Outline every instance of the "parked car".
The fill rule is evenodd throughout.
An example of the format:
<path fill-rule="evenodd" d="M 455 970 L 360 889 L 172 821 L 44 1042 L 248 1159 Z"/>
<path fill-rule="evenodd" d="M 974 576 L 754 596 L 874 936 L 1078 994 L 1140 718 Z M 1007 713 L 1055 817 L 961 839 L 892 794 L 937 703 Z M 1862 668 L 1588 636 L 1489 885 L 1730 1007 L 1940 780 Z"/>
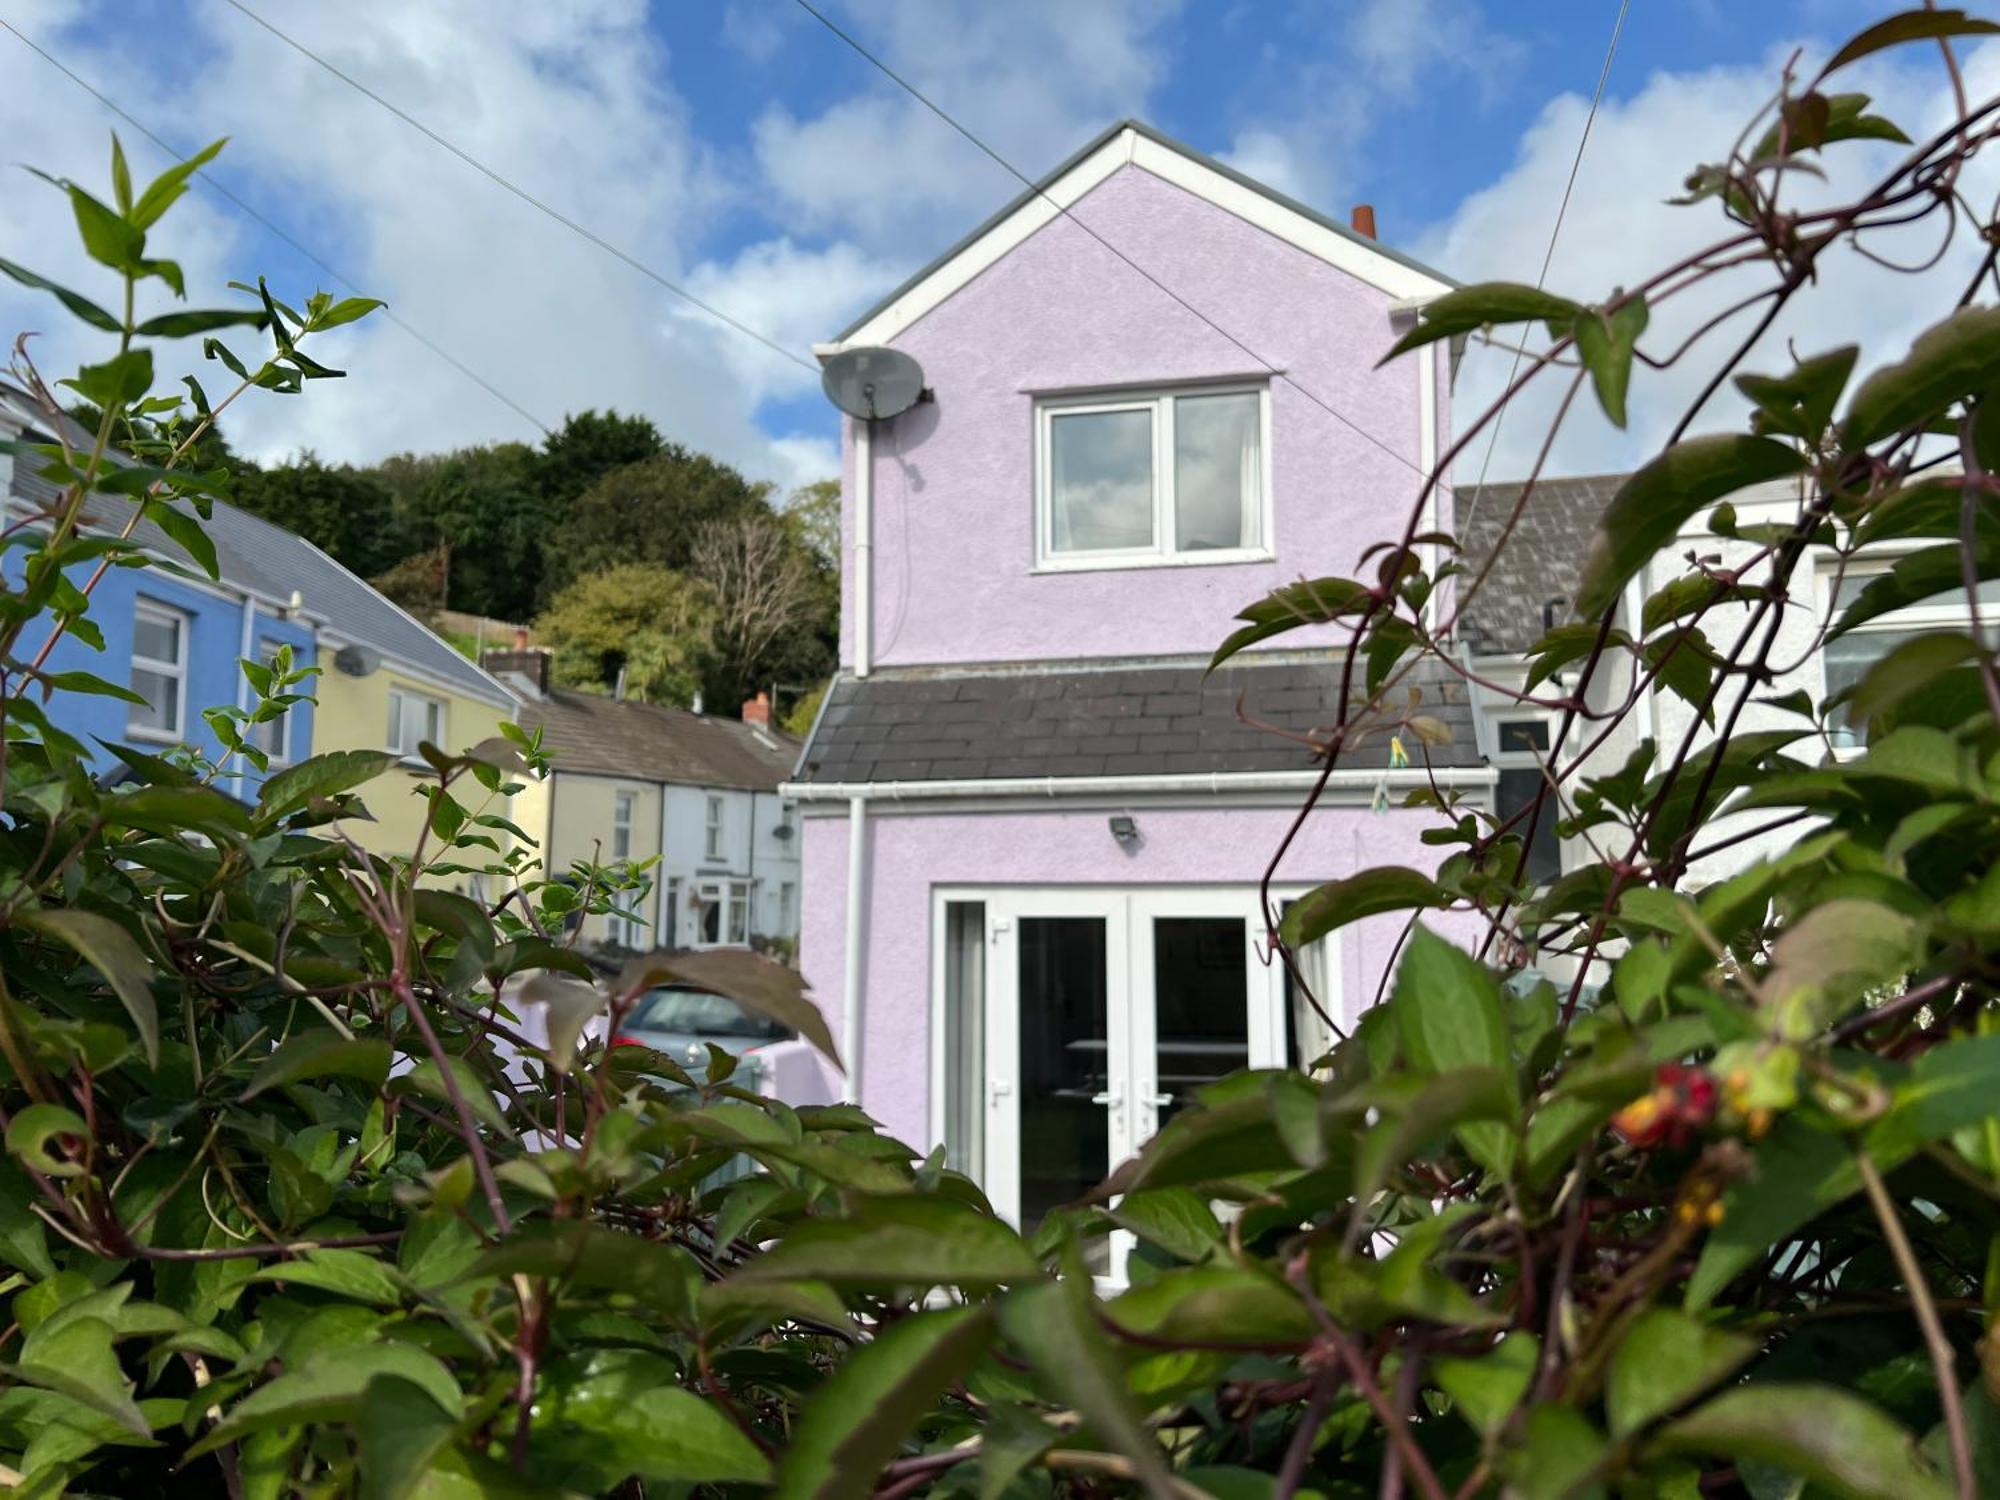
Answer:
<path fill-rule="evenodd" d="M 647 990 L 626 1017 L 612 1045 L 641 1045 L 674 1059 L 699 1078 L 708 1066 L 711 1044 L 741 1059 L 736 1082 L 753 1089 L 763 1073 L 754 1056 L 763 1048 L 792 1038 L 792 1032 L 775 1022 L 748 1012 L 724 996 L 688 985 L 666 984 Z"/>

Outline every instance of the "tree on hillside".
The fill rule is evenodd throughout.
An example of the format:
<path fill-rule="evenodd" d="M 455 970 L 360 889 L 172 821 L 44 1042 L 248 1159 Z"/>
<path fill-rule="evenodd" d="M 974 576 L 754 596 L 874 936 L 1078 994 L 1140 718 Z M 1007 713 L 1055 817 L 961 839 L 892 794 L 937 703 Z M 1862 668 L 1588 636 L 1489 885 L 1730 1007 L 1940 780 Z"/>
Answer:
<path fill-rule="evenodd" d="M 545 439 L 537 464 L 538 485 L 559 514 L 607 473 L 670 451 L 653 421 L 642 416 L 624 416 L 615 411 L 569 413 L 561 429 Z"/>
<path fill-rule="evenodd" d="M 553 593 L 587 572 L 621 563 L 645 561 L 673 569 L 686 568 L 696 533 L 705 522 L 768 514 L 768 485 L 753 483 L 731 466 L 676 445 L 653 457 L 612 470 L 576 498 L 563 521 L 544 536 L 545 587 Z"/>
<path fill-rule="evenodd" d="M 680 573 L 655 563 L 626 563 L 585 575 L 562 591 L 535 623 L 537 638 L 552 649 L 554 679 L 559 685 L 605 691 L 615 689 L 622 668 L 628 698 L 690 707 L 712 667 L 717 614 L 708 589 Z"/>
<path fill-rule="evenodd" d="M 823 479 L 794 489 L 780 514 L 796 536 L 831 568 L 838 572 L 841 543 L 841 485 L 838 479 Z"/>
<path fill-rule="evenodd" d="M 395 537 L 394 498 L 389 489 L 365 471 L 325 465 L 308 451 L 291 464 L 242 472 L 231 497 L 238 506 L 301 535 L 361 576 L 373 576 L 393 566 L 404 554 Z"/>
<path fill-rule="evenodd" d="M 444 577 L 450 607 L 506 620 L 523 621 L 532 615 L 541 578 L 542 538 L 560 516 L 541 488 L 541 455 L 523 443 L 504 443 L 465 448 L 439 455 L 400 454 L 382 462 L 374 471 L 395 495 L 399 544 L 411 552 L 443 549 L 448 561 Z"/>
<path fill-rule="evenodd" d="M 767 513 L 706 522 L 696 534 L 691 551 L 690 571 L 710 592 L 715 604 L 714 668 L 709 684 L 719 706 L 739 702 L 775 674 L 786 675 L 817 666 L 818 645 L 835 602 L 824 585 L 825 568 L 792 534 L 781 519 Z"/>

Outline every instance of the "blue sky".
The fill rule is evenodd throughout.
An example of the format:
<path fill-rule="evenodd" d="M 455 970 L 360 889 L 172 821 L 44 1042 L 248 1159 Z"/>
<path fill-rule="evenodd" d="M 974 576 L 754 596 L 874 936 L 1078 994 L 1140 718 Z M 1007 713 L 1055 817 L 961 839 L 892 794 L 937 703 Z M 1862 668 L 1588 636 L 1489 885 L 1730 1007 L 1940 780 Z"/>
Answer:
<path fill-rule="evenodd" d="M 802 353 L 1011 196 L 1018 186 L 788 0 L 353 0 L 244 3 L 578 220 Z M 830 12 L 1025 171 L 1043 171 L 1113 119 L 1132 113 L 1333 213 L 1371 201 L 1386 239 L 1463 278 L 1533 277 L 1617 11 L 1616 0 L 924 0 L 827 0 Z M 0 13 L 175 143 L 232 136 L 219 178 L 546 422 L 585 405 L 646 411 L 672 436 L 787 485 L 830 471 L 835 425 L 810 375 L 701 320 L 655 286 L 535 213 L 217 0 L 9 0 Z M 1633 0 L 1556 271 L 1558 284 L 1589 296 L 1681 232 L 1659 203 L 1703 152 L 1720 151 L 1793 45 L 1819 55 L 1882 8 L 1837 0 Z M 264 456 L 306 447 L 342 459 L 536 434 L 530 425 L 389 325 L 363 324 L 335 345 L 353 378 L 243 411 L 232 435 Z M 0 129 L 9 158 L 101 183 L 110 116 L 12 37 L 0 33 Z M 168 223 L 164 243 L 205 287 L 262 271 L 297 295 L 326 277 L 218 199 L 202 195 Z M 21 173 L 7 177 L 0 255 L 91 285 L 55 195 Z M 39 349 L 53 367 L 78 350 L 40 301 L 0 289 L 0 329 L 49 328 Z M 1941 103 L 1936 71 L 1899 60 L 1880 81 L 1907 111 Z M 1571 469 L 1628 461 L 1635 434 L 1584 433 L 1563 456 Z M 124 130 L 142 171 L 163 163 Z M 1496 476 L 1523 460 L 1503 447 Z"/>

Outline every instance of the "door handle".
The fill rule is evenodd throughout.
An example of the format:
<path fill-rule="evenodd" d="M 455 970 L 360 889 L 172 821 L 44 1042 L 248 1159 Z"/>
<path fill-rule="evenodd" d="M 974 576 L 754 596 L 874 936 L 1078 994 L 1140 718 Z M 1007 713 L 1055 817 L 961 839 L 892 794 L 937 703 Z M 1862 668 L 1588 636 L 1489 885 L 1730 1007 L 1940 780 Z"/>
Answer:
<path fill-rule="evenodd" d="M 1116 1088 L 1092 1096 L 1090 1102 L 1094 1105 L 1116 1109 L 1122 1105 L 1122 1092 Z"/>
<path fill-rule="evenodd" d="M 1168 1093 L 1156 1093 L 1147 1097 L 1145 1101 L 1148 1105 L 1156 1109 L 1168 1106 L 1175 1102 L 1175 1096 Z"/>
<path fill-rule="evenodd" d="M 1012 1093 L 1012 1083 L 1002 1080 L 989 1080 L 987 1087 L 987 1096 L 990 1104 L 995 1104 Z"/>

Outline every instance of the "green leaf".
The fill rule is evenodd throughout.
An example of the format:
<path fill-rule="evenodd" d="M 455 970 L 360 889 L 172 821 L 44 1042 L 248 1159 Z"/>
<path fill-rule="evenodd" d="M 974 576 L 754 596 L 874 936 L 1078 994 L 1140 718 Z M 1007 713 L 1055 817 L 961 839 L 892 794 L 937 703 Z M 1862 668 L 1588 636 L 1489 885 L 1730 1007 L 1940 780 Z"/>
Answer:
<path fill-rule="evenodd" d="M 1507 1334 L 1489 1352 L 1478 1357 L 1439 1357 L 1432 1362 L 1431 1373 L 1467 1421 L 1482 1434 L 1498 1430 L 1525 1397 L 1539 1362 L 1540 1343 L 1534 1334 L 1517 1331 Z"/>
<path fill-rule="evenodd" d="M 860 1198 L 851 1217 L 809 1220 L 734 1272 L 736 1280 L 821 1280 L 839 1287 L 926 1286 L 984 1288 L 1037 1279 L 1043 1271 L 1017 1233 L 998 1219 L 958 1200 L 912 1196 Z"/>
<path fill-rule="evenodd" d="M 262 1384 L 245 1396 L 188 1453 L 189 1458 L 211 1451 L 252 1431 L 309 1423 L 352 1420 L 359 1414 L 367 1387 L 379 1377 L 395 1377 L 415 1385 L 443 1410 L 456 1412 L 463 1403 L 458 1383 L 439 1360 L 407 1342 L 334 1345 L 308 1357 L 299 1367 Z"/>
<path fill-rule="evenodd" d="M 1580 310 L 1578 303 L 1535 287 L 1515 283 L 1491 282 L 1456 289 L 1426 302 L 1419 311 L 1419 323 L 1399 339 L 1381 363 L 1438 339 L 1469 333 L 1488 326 L 1540 321 L 1566 326 Z"/>
<path fill-rule="evenodd" d="M 1414 929 L 1400 965 L 1391 1002 L 1405 1056 L 1420 1071 L 1431 1074 L 1483 1068 L 1511 1075 L 1512 1062 L 1508 1028 L 1495 980 L 1487 968 L 1464 951 L 1420 925 Z M 1506 1124 L 1476 1121 L 1463 1126 L 1458 1135 L 1478 1161 L 1503 1175 L 1511 1169 L 1516 1146 L 1515 1134 Z"/>
<path fill-rule="evenodd" d="M 1113 1299 L 1103 1311 L 1112 1323 L 1152 1341 L 1206 1348 L 1239 1348 L 1248 1350 L 1302 1347 L 1313 1338 L 1317 1327 L 1295 1291 L 1268 1274 L 1232 1265 L 1181 1267 L 1165 1271 Z"/>
<path fill-rule="evenodd" d="M 135 791 L 107 798 L 100 813 L 108 826 L 138 828 L 177 839 L 194 830 L 222 841 L 249 831 L 249 814 L 236 800 L 210 785 L 146 785 Z"/>
<path fill-rule="evenodd" d="M 185 191 L 189 178 L 218 154 L 226 143 L 226 139 L 218 140 L 161 173 L 141 194 L 131 213 L 132 222 L 142 229 L 150 228 Z"/>
<path fill-rule="evenodd" d="M 1741 434 L 1715 434 L 1675 444 L 1627 478 L 1607 510 L 1585 563 L 1576 612 L 1585 618 L 1600 615 L 1614 603 L 1627 581 L 1677 536 L 1681 525 L 1708 505 L 1753 484 L 1799 472 L 1805 463 L 1799 451 L 1772 439 Z"/>
<path fill-rule="evenodd" d="M 1355 1190 L 1358 1201 L 1370 1202 L 1393 1172 L 1446 1134 L 1457 1133 L 1480 1160 L 1503 1172 L 1512 1158 L 1512 1133 L 1505 1128 L 1519 1110 L 1510 1073 L 1496 1067 L 1454 1068 L 1424 1080 L 1407 1099 L 1391 1102 L 1385 1097 L 1377 1107 L 1381 1118 L 1366 1131 L 1355 1159 Z M 1498 1122 L 1495 1131 L 1478 1122 Z"/>
<path fill-rule="evenodd" d="M 1796 1116 L 1784 1116 L 1755 1149 L 1751 1171 L 1724 1194 L 1722 1222 L 1709 1235 L 1687 1287 L 1685 1305 L 1690 1312 L 1700 1312 L 1736 1276 L 1756 1262 L 1772 1245 L 1861 1189 L 1861 1179 L 1852 1154 L 1839 1136 L 1811 1128 Z"/>
<path fill-rule="evenodd" d="M 152 988 L 152 967 L 137 943 L 123 927 L 108 918 L 72 907 L 27 911 L 15 918 L 17 924 L 64 942 L 101 974 L 120 1000 L 138 1033 L 149 1067 L 159 1067 L 160 1041 L 157 1007 Z"/>
<path fill-rule="evenodd" d="M 1649 1308 L 1630 1326 L 1613 1356 L 1607 1379 L 1606 1408 L 1613 1436 L 1623 1438 L 1688 1403 L 1726 1378 L 1759 1350 L 1755 1340 L 1712 1327 L 1686 1313 L 1663 1307 Z"/>
<path fill-rule="evenodd" d="M 143 272 L 144 235 L 141 229 L 76 185 L 65 184 L 84 249 L 92 258 L 112 269 L 135 275 Z"/>
<path fill-rule="evenodd" d="M 391 751 L 347 750 L 320 754 L 276 774 L 264 783 L 255 811 L 256 822 L 265 827 L 317 798 L 326 798 L 357 787 L 381 775 L 398 764 L 399 757 Z"/>
<path fill-rule="evenodd" d="M 134 332 L 140 336 L 175 338 L 208 333 L 220 328 L 240 326 L 263 327 L 266 321 L 265 315 L 258 309 L 207 309 L 178 311 L 153 317 L 139 324 Z"/>
<path fill-rule="evenodd" d="M 417 1493 L 431 1464 L 452 1438 L 457 1419 L 423 1387 L 393 1374 L 384 1374 L 370 1380 L 363 1392 L 358 1422 L 359 1500 L 402 1500 Z"/>
<path fill-rule="evenodd" d="M 154 372 L 152 352 L 149 348 L 135 347 L 126 350 L 99 364 L 83 366 L 75 377 L 64 382 L 94 405 L 107 409 L 127 407 L 143 398 L 151 388 Z"/>
<path fill-rule="evenodd" d="M 538 1462 L 567 1468 L 563 1492 L 609 1493 L 632 1473 L 663 1485 L 767 1484 L 771 1479 L 770 1462 L 720 1409 L 680 1386 L 683 1374 L 673 1361 L 647 1351 L 616 1347 L 580 1353 L 557 1363 L 550 1371 L 545 1394 L 535 1405 L 533 1454 Z M 609 1476 L 610 1483 L 574 1483 L 577 1470 Z"/>
<path fill-rule="evenodd" d="M 1793 436 L 1815 441 L 1825 434 L 1840 396 L 1858 358 L 1858 345 L 1848 345 L 1800 361 L 1789 375 L 1780 377 L 1751 374 L 1737 375 L 1734 384 L 1755 406 L 1752 429 L 1761 434 Z"/>
<path fill-rule="evenodd" d="M 386 304 L 380 299 L 356 296 L 346 298 L 328 307 L 311 320 L 311 327 L 318 332 L 356 321 Z"/>
<path fill-rule="evenodd" d="M 1285 943 L 1295 948 L 1313 943 L 1339 927 L 1386 912 L 1446 906 L 1451 898 L 1435 881 L 1408 867 L 1388 866 L 1369 868 L 1347 878 L 1323 884 L 1286 906 L 1279 929 Z"/>
<path fill-rule="evenodd" d="M 1953 1039 L 1920 1055 L 1906 1076 L 1893 1087 L 1889 1109 L 1868 1128 L 1863 1145 L 1881 1166 L 1894 1166 L 1924 1146 L 1993 1117 L 2000 1094 L 2000 1034 Z"/>
<path fill-rule="evenodd" d="M 1951 633 L 1924 633 L 1901 642 L 1870 667 L 1865 675 L 1850 691 L 1846 700 L 1846 714 L 1850 724 L 1869 725 L 1883 722 L 1896 708 L 1950 672 L 1978 658 L 1979 648 L 1968 636 Z"/>
<path fill-rule="evenodd" d="M 1976 395 L 1991 386 L 1996 365 L 2000 365 L 2000 307 L 1969 307 L 1959 309 L 1917 337 L 1906 359 L 1878 369 L 1865 380 L 1852 396 L 1841 429 L 1842 444 L 1851 452 L 1890 434 L 1926 424 L 1944 412 L 1951 403 Z"/>
<path fill-rule="evenodd" d="M 491 1091 L 465 1059 L 447 1052 L 446 1059 L 459 1094 L 474 1118 L 504 1136 L 512 1137 L 513 1133 Z M 451 1107 L 451 1094 L 434 1059 L 425 1058 L 408 1072 L 391 1081 L 391 1092 L 420 1092 Z"/>
<path fill-rule="evenodd" d="M 1510 1493 L 1520 1500 L 1601 1500 L 1606 1491 L 1600 1482 L 1586 1482 L 1602 1458 L 1606 1446 L 1604 1438 L 1581 1413 L 1569 1407 L 1544 1402 L 1529 1409 L 1522 1442 L 1507 1454 L 1503 1469 L 1513 1484 Z"/>
<path fill-rule="evenodd" d="M 1902 973 L 1916 956 L 1917 925 L 1907 916 L 1875 901 L 1846 898 L 1824 901 L 1784 928 L 1772 950 L 1772 964 L 1760 988 L 1763 1004 L 1776 1034 L 1790 1041 L 1810 1041 L 1859 1002 L 1865 991 Z"/>
<path fill-rule="evenodd" d="M 1208 1201 L 1186 1187 L 1168 1187 L 1127 1194 L 1110 1214 L 1118 1224 L 1180 1260 L 1193 1263 L 1207 1259 L 1221 1243 L 1224 1231 Z"/>
<path fill-rule="evenodd" d="M 1750 1458 L 1777 1464 L 1851 1500 L 1948 1500 L 1953 1491 L 1920 1459 L 1910 1434 L 1874 1406 L 1837 1386 L 1815 1384 L 1752 1384 L 1731 1389 L 1666 1428 L 1650 1447 L 1653 1454 L 1708 1454 L 1737 1462 Z"/>
<path fill-rule="evenodd" d="M 976 1306 L 917 1313 L 894 1322 L 848 1358 L 806 1404 L 790 1434 L 776 1476 L 774 1493 L 781 1500 L 858 1500 L 873 1493 L 880 1473 L 924 1416 L 934 1410 L 941 1394 L 968 1373 L 993 1340 L 993 1317 L 988 1307 Z"/>
<path fill-rule="evenodd" d="M 522 1004 L 543 1004 L 546 1015 L 546 1050 L 552 1067 L 560 1074 L 567 1074 L 574 1064 L 578 1042 L 587 1024 L 605 1009 L 607 998 L 597 985 L 545 970 L 531 976 L 519 992 Z"/>
<path fill-rule="evenodd" d="M 1914 605 L 1955 601 L 1952 606 L 1962 610 L 1966 552 L 1959 543 L 1924 548 L 1900 556 L 1886 572 L 1872 579 L 1847 606 L 1829 635 L 1830 640 L 1880 615 Z M 1989 535 L 1980 537 L 1971 552 L 1975 575 L 1981 580 L 2000 576 L 2000 544 Z M 1951 601 L 1937 601 L 1940 595 L 1951 596 Z"/>
<path fill-rule="evenodd" d="M 1238 612 L 1237 618 L 1251 622 L 1230 635 L 1213 655 L 1206 672 L 1212 673 L 1240 651 L 1263 640 L 1302 627 L 1328 623 L 1341 617 L 1365 612 L 1374 596 L 1366 586 L 1345 578 L 1327 577 L 1288 584 Z"/>
<path fill-rule="evenodd" d="M 1915 9 L 1895 15 L 1864 30 L 1844 44 L 1829 60 L 1822 71 L 1823 76 L 1875 52 L 1908 42 L 1957 36 L 2000 34 L 2000 24 L 1970 18 L 1963 9 Z"/>
<path fill-rule="evenodd" d="M 336 1076 L 358 1078 L 372 1088 L 379 1088 L 387 1077 L 394 1052 L 387 1042 L 373 1038 L 346 1038 L 324 1028 L 304 1032 L 288 1038 L 256 1071 L 240 1098 L 247 1100 L 267 1090 L 307 1078 Z"/>
<path fill-rule="evenodd" d="M 1636 342 L 1647 326 L 1649 314 L 1644 297 L 1636 292 L 1609 315 L 1598 309 L 1586 309 L 1577 314 L 1572 329 L 1579 356 L 1591 375 L 1594 389 L 1609 420 L 1622 430 L 1626 424 L 1626 400 Z"/>
<path fill-rule="evenodd" d="M 22 1381 L 60 1393 L 108 1416 L 138 1437 L 149 1436 L 149 1425 L 132 1399 L 132 1385 L 125 1377 L 113 1347 L 115 1329 L 102 1318 L 84 1316 L 44 1324 L 29 1335 L 11 1372 Z"/>
<path fill-rule="evenodd" d="M 679 1322 L 690 1320 L 699 1273 L 688 1252 L 669 1242 L 648 1239 L 585 1221 L 557 1225 L 536 1225 L 522 1230 L 488 1250 L 451 1279 L 456 1283 L 509 1277 L 519 1273 L 557 1278 L 568 1285 L 623 1291 Z"/>
<path fill-rule="evenodd" d="M 187 553 L 199 568 L 212 580 L 219 580 L 219 563 L 215 544 L 199 520 L 194 516 L 164 501 L 154 500 L 145 504 L 145 515 Z"/>
<path fill-rule="evenodd" d="M 1037 1415 L 1020 1406 L 1004 1403 L 993 1406 L 982 1434 L 979 1461 L 979 1500 L 1001 1500 L 1028 1466 L 1038 1461 L 1055 1443 L 1060 1434 Z"/>
<path fill-rule="evenodd" d="M 69 1177 L 81 1175 L 84 1170 L 83 1162 L 51 1151 L 51 1143 L 58 1137 L 72 1137 L 82 1144 L 90 1140 L 89 1127 L 81 1116 L 63 1106 L 49 1103 L 36 1103 L 19 1110 L 8 1122 L 5 1133 L 6 1148 L 29 1167 L 50 1177 Z"/>
<path fill-rule="evenodd" d="M 121 325 L 115 316 L 82 296 L 12 262 L 0 258 L 0 273 L 19 283 L 34 289 L 47 291 L 56 297 L 72 314 L 90 326 L 104 332 L 117 333 L 121 331 Z"/>
<path fill-rule="evenodd" d="M 357 1249 L 322 1249 L 309 1252 L 304 1259 L 284 1262 L 255 1273 L 251 1279 L 312 1287 L 355 1300 L 386 1307 L 400 1306 L 403 1291 L 384 1263 Z"/>
<path fill-rule="evenodd" d="M 1023 1353 L 1046 1384 L 1076 1409 L 1100 1438 L 1132 1461 L 1145 1488 L 1157 1500 L 1169 1500 L 1175 1493 L 1164 1455 L 1133 1404 L 1119 1362 L 1097 1317 L 1088 1276 L 1079 1274 L 1062 1282 L 1014 1291 L 1000 1306 L 1000 1325 L 1009 1340 Z"/>

